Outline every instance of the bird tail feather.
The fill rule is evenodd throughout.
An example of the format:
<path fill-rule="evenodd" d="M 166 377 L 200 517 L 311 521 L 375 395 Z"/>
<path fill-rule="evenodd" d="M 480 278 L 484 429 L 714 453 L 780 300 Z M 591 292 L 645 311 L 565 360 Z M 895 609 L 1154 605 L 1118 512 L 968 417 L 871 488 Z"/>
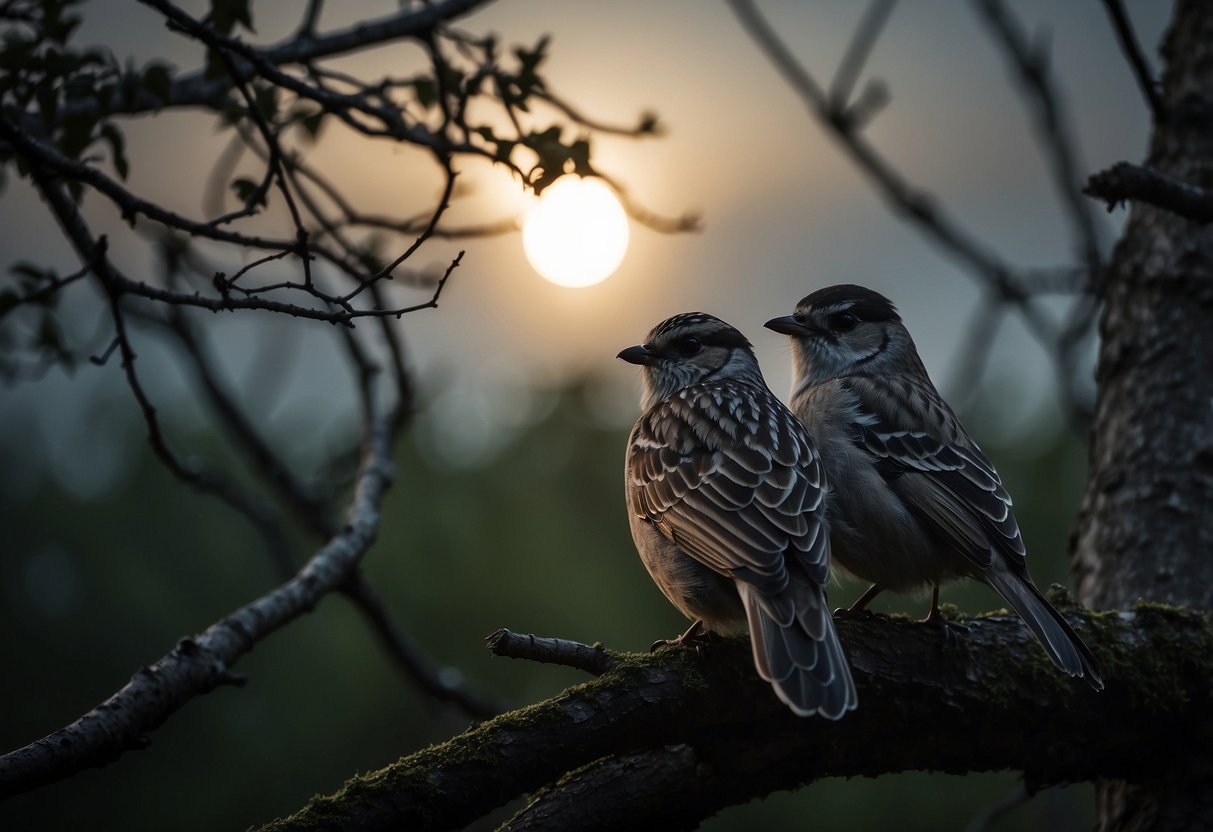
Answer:
<path fill-rule="evenodd" d="M 807 582 L 793 582 L 784 592 L 792 594 L 792 605 L 773 603 L 754 587 L 744 583 L 738 583 L 749 626 L 755 666 L 760 676 L 771 683 L 779 699 L 800 716 L 818 715 L 835 721 L 857 706 L 857 695 L 846 657 L 836 632 L 827 605 L 824 590 Z M 779 609 L 789 610 L 790 614 L 776 618 Z"/>
<path fill-rule="evenodd" d="M 1052 606 L 1031 581 L 1009 571 L 992 573 L 986 576 L 987 582 L 1015 611 L 1034 633 L 1054 663 L 1070 676 L 1085 678 L 1094 689 L 1102 690 L 1104 685 L 1100 671 L 1092 653 L 1061 613 Z"/>

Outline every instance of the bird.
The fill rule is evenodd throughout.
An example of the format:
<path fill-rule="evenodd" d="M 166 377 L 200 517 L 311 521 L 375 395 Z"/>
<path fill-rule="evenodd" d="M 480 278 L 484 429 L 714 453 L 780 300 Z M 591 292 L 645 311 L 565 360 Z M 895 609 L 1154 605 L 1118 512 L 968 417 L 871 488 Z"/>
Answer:
<path fill-rule="evenodd" d="M 931 589 L 931 609 L 924 621 L 941 622 L 938 600 L 940 583 L 967 577 L 983 581 L 1004 599 L 1036 636 L 1054 663 L 1069 676 L 1085 678 L 1096 691 L 1104 685 L 1094 656 L 1066 619 L 1045 599 L 1028 572 L 1025 543 L 1012 510 L 1012 500 L 997 471 L 935 387 L 894 304 L 882 294 L 860 285 L 844 284 L 819 289 L 799 301 L 793 314 L 768 320 L 765 327 L 791 337 L 793 377 L 790 407 L 817 441 L 832 490 L 830 498 L 831 545 L 837 567 L 873 584 L 845 613 L 858 614 L 884 589 L 902 593 Z"/>
<path fill-rule="evenodd" d="M 645 568 L 668 600 L 694 623 L 679 638 L 658 644 L 689 644 L 709 633 L 726 634 L 748 626 L 756 671 L 795 714 L 837 720 L 858 705 L 854 682 L 826 600 L 830 556 L 824 470 L 812 439 L 795 415 L 768 389 L 749 341 L 736 329 L 712 315 L 692 312 L 673 316 L 652 328 L 643 344 L 623 349 L 617 357 L 643 368 L 642 414 L 629 434 L 625 464 L 626 499 L 632 537 Z"/>

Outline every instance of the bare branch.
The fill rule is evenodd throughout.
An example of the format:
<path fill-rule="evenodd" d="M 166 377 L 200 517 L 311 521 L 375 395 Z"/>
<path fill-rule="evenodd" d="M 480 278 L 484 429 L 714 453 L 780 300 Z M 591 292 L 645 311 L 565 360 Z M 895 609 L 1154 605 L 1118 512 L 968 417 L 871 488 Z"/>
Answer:
<path fill-rule="evenodd" d="M 853 90 L 862 72 L 863 67 L 882 31 L 896 4 L 896 0 L 872 0 L 833 77 L 830 87 L 828 97 L 835 111 L 842 112 L 846 110 Z"/>
<path fill-rule="evenodd" d="M 208 223 L 191 220 L 137 196 L 96 168 L 69 158 L 50 145 L 37 140 L 20 126 L 0 115 L 0 137 L 7 141 L 31 163 L 45 167 L 66 178 L 86 184 L 111 200 L 119 209 L 124 220 L 133 225 L 140 213 L 159 223 L 199 237 L 258 249 L 289 250 L 293 245 L 292 241 L 242 234 L 213 227 Z"/>
<path fill-rule="evenodd" d="M 404 632 L 392 619 L 384 603 L 374 592 L 361 573 L 353 573 L 340 589 L 361 612 L 383 643 L 385 650 L 404 675 L 412 680 L 427 694 L 437 700 L 455 705 L 470 716 L 479 719 L 486 719 L 506 711 L 505 703 L 498 698 L 485 695 L 470 687 L 462 672 L 453 667 L 438 667 L 418 646 L 408 639 Z"/>
<path fill-rule="evenodd" d="M 635 138 L 660 136 L 664 131 L 656 116 L 650 112 L 642 114 L 636 125 L 631 127 L 609 124 L 586 116 L 563 98 L 547 90 L 536 90 L 533 94 L 560 112 L 572 121 L 590 129 L 597 133 Z"/>
<path fill-rule="evenodd" d="M 1079 252 L 1086 267 L 1091 290 L 1098 292 L 1102 282 L 1102 263 L 1100 233 L 1089 203 L 1080 195 L 1081 170 L 1086 169 L 1079 162 L 1078 145 L 1048 68 L 1048 56 L 1043 45 L 1030 45 L 1025 33 L 999 0 L 975 0 L 975 4 L 996 40 L 1009 58 L 1028 97 L 1036 105 L 1034 122 L 1040 145 L 1044 148 L 1052 170 L 1055 189 L 1069 216 L 1077 239 Z"/>
<path fill-rule="evenodd" d="M 182 639 L 173 650 L 153 664 L 141 669 L 124 688 L 70 725 L 42 739 L 0 757 L 0 798 L 27 791 L 72 775 L 84 769 L 109 763 L 128 751 L 146 746 L 146 735 L 192 699 L 231 681 L 230 667 L 264 638 L 312 608 L 327 594 L 341 585 L 371 545 L 379 528 L 381 503 L 393 477 L 385 424 L 368 425 L 366 447 L 347 521 L 341 532 L 320 548 L 293 579 L 232 613 L 196 636 Z"/>
<path fill-rule="evenodd" d="M 1126 11 L 1121 0 L 1103 0 L 1121 49 L 1132 69 L 1134 76 L 1156 124 L 1167 119 L 1167 111 L 1157 85 L 1151 74 Z"/>
<path fill-rule="evenodd" d="M 1213 190 L 1197 186 L 1152 169 L 1121 161 L 1109 169 L 1091 176 L 1083 192 L 1089 196 L 1105 201 L 1110 212 L 1122 201 L 1138 201 L 1160 208 L 1200 224 L 1213 223 Z"/>
<path fill-rule="evenodd" d="M 390 15 L 317 36 L 307 37 L 292 36 L 281 43 L 256 50 L 261 59 L 274 66 L 299 65 L 405 39 L 425 36 L 437 25 L 457 19 L 487 4 L 491 0 L 439 0 L 431 3 L 403 8 Z M 58 115 L 59 120 L 75 117 L 112 115 L 134 115 L 158 111 L 166 107 L 204 106 L 213 109 L 221 108 L 232 86 L 229 78 L 207 78 L 203 70 L 174 79 L 166 100 L 142 91 L 129 100 L 119 100 L 104 109 L 96 99 L 82 99 L 62 108 Z"/>
<path fill-rule="evenodd" d="M 1132 612 L 1068 615 L 1106 666 L 1119 669 L 1098 694 L 1056 672 L 1021 621 L 1004 615 L 968 620 L 965 636 L 945 646 L 940 628 L 883 619 L 838 622 L 860 688 L 860 708 L 839 722 L 797 718 L 781 705 L 753 670 L 748 639 L 730 638 L 713 647 L 705 661 L 686 648 L 627 655 L 601 678 L 573 687 L 547 702 L 502 715 L 440 745 L 424 749 L 384 769 L 349 781 L 338 794 L 316 798 L 289 818 L 263 826 L 265 832 L 312 828 L 321 818 L 329 830 L 458 829 L 523 794 L 553 783 L 556 797 L 580 778 L 590 778 L 597 801 L 630 807 L 633 826 L 675 804 L 686 825 L 723 807 L 829 776 L 869 776 L 914 769 L 953 771 L 1020 770 L 1033 788 L 1057 782 L 1112 777 L 1133 781 L 1164 776 L 1171 766 L 1210 759 L 1213 747 L 1205 728 L 1213 634 L 1203 615 L 1141 604 Z M 646 768 L 673 759 L 647 790 L 640 777 L 614 776 L 634 765 Z M 1137 725 L 1150 724 L 1153 741 L 1143 745 Z M 1181 763 L 1176 760 L 1172 742 L 1188 749 Z M 886 741 L 894 727 L 899 741 Z"/>
<path fill-rule="evenodd" d="M 487 647 L 493 655 L 566 666 L 582 670 L 595 676 L 601 675 L 609 670 L 620 660 L 618 655 L 599 644 L 589 645 L 565 639 L 540 637 L 529 634 L 519 634 L 503 628 L 496 631 L 486 638 Z"/>
<path fill-rule="evenodd" d="M 785 80 L 800 97 L 816 120 L 825 128 L 861 172 L 868 176 L 891 209 L 916 227 L 962 265 L 988 290 L 1018 311 L 1031 334 L 1046 350 L 1051 360 L 1058 387 L 1072 413 L 1077 414 L 1084 410 L 1076 397 L 1073 385 L 1074 354 L 1061 348 L 1065 334 L 1025 287 L 1022 276 L 955 220 L 934 197 L 910 184 L 858 131 L 856 122 L 838 109 L 757 8 L 752 0 L 729 0 L 729 4 L 743 26 Z"/>

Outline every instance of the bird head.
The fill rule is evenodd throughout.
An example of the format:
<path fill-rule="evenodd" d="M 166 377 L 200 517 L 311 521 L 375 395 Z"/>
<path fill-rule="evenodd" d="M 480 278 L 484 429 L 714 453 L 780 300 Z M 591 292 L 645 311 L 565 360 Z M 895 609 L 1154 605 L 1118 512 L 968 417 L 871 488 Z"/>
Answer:
<path fill-rule="evenodd" d="M 916 349 L 892 302 L 881 294 L 862 286 L 843 284 L 817 290 L 799 301 L 793 314 L 772 319 L 765 324 L 766 328 L 790 336 L 792 340 L 794 369 L 798 383 L 809 381 L 814 383 L 858 373 L 887 373 L 902 370 L 901 362 L 918 362 Z"/>
<path fill-rule="evenodd" d="M 641 406 L 646 410 L 654 404 L 690 385 L 716 380 L 741 380 L 763 385 L 762 377 L 750 343 L 739 331 L 714 316 L 702 313 L 683 313 L 665 320 L 651 330 L 644 343 L 623 350 L 617 355 L 621 359 L 643 367 L 644 390 Z"/>

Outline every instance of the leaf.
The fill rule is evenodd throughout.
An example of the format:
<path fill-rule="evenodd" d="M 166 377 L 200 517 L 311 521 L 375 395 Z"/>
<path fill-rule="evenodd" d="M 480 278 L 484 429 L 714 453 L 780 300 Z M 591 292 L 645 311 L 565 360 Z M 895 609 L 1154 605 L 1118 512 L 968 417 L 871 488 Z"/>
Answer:
<path fill-rule="evenodd" d="M 494 156 L 495 160 L 504 163 L 509 163 L 512 152 L 517 143 L 513 141 L 507 141 L 503 140 L 498 142 Z"/>
<path fill-rule="evenodd" d="M 271 84 L 254 85 L 254 101 L 258 112 L 267 123 L 273 123 L 277 116 L 278 102 L 278 88 Z"/>
<path fill-rule="evenodd" d="M 251 200 L 256 196 L 259 188 L 259 183 L 247 178 L 242 177 L 234 180 L 231 184 L 233 190 L 241 201 L 247 204 Z"/>
<path fill-rule="evenodd" d="M 225 34 L 230 34 L 237 23 L 241 25 L 250 32 L 255 33 L 252 21 L 249 0 L 211 0 L 211 23 L 216 29 Z"/>
<path fill-rule="evenodd" d="M 320 131 L 326 115 L 325 111 L 321 109 L 300 119 L 300 124 L 312 141 L 318 140 Z"/>
<path fill-rule="evenodd" d="M 171 98 L 172 85 L 171 68 L 168 64 L 160 62 L 151 62 L 144 67 L 142 78 L 144 89 L 162 104 L 168 104 Z"/>
<path fill-rule="evenodd" d="M 227 66 L 221 53 L 212 47 L 207 47 L 204 66 L 204 80 L 213 80 L 227 76 Z"/>
<path fill-rule="evenodd" d="M 327 111 L 321 108 L 315 108 L 302 104 L 296 104 L 292 109 L 286 123 L 297 123 L 311 141 L 316 141 Z"/>
<path fill-rule="evenodd" d="M 111 122 L 104 122 L 101 126 L 101 136 L 110 146 L 112 161 L 117 172 L 124 181 L 128 179 L 129 169 L 129 164 L 125 154 L 125 141 L 123 133 Z"/>
<path fill-rule="evenodd" d="M 434 80 L 427 78 L 418 78 L 412 82 L 416 95 L 419 104 L 427 109 L 433 107 L 437 102 L 437 86 Z"/>

